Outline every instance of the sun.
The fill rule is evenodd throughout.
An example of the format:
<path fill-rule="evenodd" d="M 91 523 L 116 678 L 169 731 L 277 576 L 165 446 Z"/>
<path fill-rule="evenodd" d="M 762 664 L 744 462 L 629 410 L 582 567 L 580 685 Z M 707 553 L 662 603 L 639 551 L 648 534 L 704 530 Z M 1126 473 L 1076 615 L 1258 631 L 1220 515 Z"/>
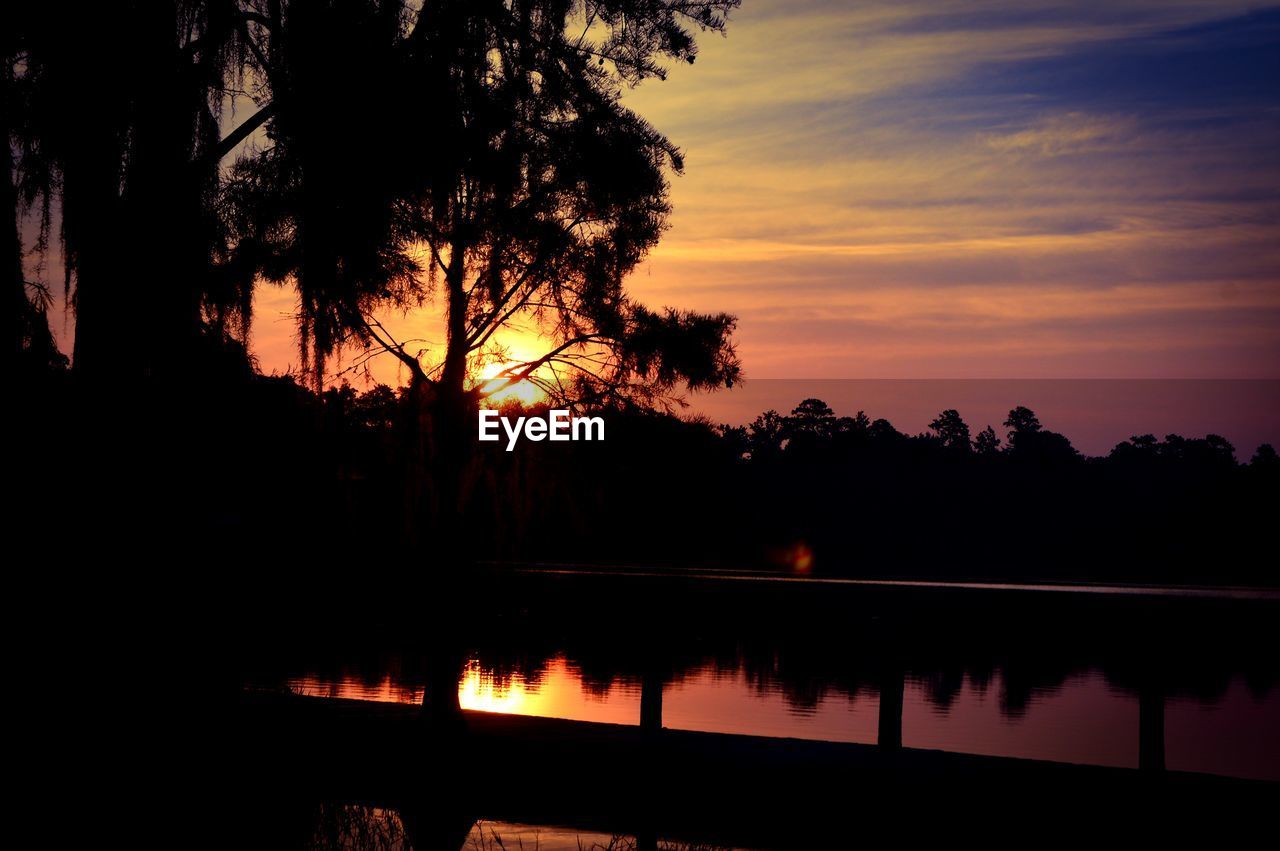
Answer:
<path fill-rule="evenodd" d="M 507 379 L 495 377 L 490 377 L 483 382 L 480 388 L 482 392 L 490 394 L 485 397 L 487 405 L 493 407 L 500 407 L 506 403 L 517 402 L 523 406 L 527 407 L 542 401 L 546 398 L 542 390 L 530 381 L 520 381 L 504 388 Z"/>
<path fill-rule="evenodd" d="M 504 403 L 515 402 L 528 406 L 544 401 L 547 395 L 533 382 L 525 380 L 506 386 L 507 379 L 503 374 L 507 371 L 535 360 L 546 352 L 549 347 L 545 339 L 535 333 L 515 329 L 499 334 L 499 345 L 503 354 L 502 359 L 488 363 L 479 372 L 479 389 L 486 394 L 486 404 L 491 407 L 501 407 Z"/>

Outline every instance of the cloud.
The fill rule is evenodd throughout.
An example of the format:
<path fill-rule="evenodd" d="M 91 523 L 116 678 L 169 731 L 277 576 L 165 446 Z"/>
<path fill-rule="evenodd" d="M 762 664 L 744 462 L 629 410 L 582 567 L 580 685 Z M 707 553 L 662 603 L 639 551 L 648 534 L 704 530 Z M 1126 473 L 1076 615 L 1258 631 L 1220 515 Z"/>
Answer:
<path fill-rule="evenodd" d="M 999 153 L 1012 153 L 1029 152 L 1044 157 L 1103 150 L 1108 144 L 1123 144 L 1126 133 L 1132 126 L 1132 121 L 1115 121 L 1073 112 L 1046 117 L 1028 128 L 1009 133 L 984 134 L 981 138 L 988 147 Z"/>
<path fill-rule="evenodd" d="M 1280 165 L 1272 153 L 1280 139 L 1280 96 L 1262 81 L 1280 45 L 1280 16 L 1241 4 L 1120 2 L 1105 4 L 1015 3 L 746 4 L 724 40 L 709 40 L 697 65 L 628 95 L 629 102 L 687 149 L 688 173 L 675 182 L 673 228 L 632 284 L 642 298 L 738 313 L 748 374 L 763 375 L 1014 375 L 1275 375 L 1280 329 L 1273 321 L 1280 298 Z"/>

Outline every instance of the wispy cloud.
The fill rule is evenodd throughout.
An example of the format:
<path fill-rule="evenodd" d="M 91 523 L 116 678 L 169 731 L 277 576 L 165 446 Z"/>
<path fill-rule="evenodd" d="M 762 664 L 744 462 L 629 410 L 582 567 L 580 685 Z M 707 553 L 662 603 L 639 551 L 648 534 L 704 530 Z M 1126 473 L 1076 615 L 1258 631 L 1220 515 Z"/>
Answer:
<path fill-rule="evenodd" d="M 748 1 L 725 40 L 709 40 L 697 65 L 627 95 L 631 103 L 688 150 L 688 173 L 676 182 L 674 228 L 632 285 L 649 299 L 739 312 L 746 365 L 755 375 L 1275 375 L 1280 351 L 1280 239 L 1280 167 L 1272 152 L 1280 139 L 1280 95 L 1259 82 L 1280 46 L 1280 14 L 1252 13 L 1250 4 L 1213 3 L 769 3 Z"/>

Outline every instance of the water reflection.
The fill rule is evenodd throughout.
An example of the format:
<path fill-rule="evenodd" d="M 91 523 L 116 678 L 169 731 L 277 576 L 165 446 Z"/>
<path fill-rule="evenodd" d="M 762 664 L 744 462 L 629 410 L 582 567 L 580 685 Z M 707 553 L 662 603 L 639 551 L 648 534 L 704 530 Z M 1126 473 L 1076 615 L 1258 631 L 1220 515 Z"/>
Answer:
<path fill-rule="evenodd" d="M 1271 602 L 1125 599 L 1117 595 L 993 594 L 861 589 L 839 595 L 815 586 L 799 586 L 782 599 L 775 583 L 754 587 L 650 581 L 632 586 L 623 578 L 550 586 L 546 577 L 530 588 L 509 582 L 485 588 L 483 614 L 461 626 L 470 659 L 459 681 L 459 702 L 468 709 L 633 725 L 639 723 L 646 693 L 667 728 L 862 743 L 900 742 L 905 747 L 1126 767 L 1147 765 L 1280 781 L 1280 659 L 1274 653 L 1276 624 Z M 251 687 L 287 688 L 304 694 L 409 703 L 421 702 L 428 676 L 422 640 L 411 625 L 402 632 L 338 619 L 318 620 L 310 633 L 289 625 L 273 649 L 256 640 L 242 681 Z M 889 696 L 886 725 L 881 717 L 882 691 Z"/>
<path fill-rule="evenodd" d="M 550 659 L 535 675 L 486 668 L 475 658 L 467 663 L 459 687 L 459 702 L 464 709 L 577 720 L 629 724 L 639 723 L 640 687 L 638 682 L 619 680 L 605 686 L 589 685 L 582 677 L 580 669 L 561 656 Z M 424 693 L 423 686 L 397 681 L 389 674 L 377 681 L 370 681 L 350 672 L 336 677 L 307 674 L 289 678 L 285 684 L 295 693 L 312 696 L 405 703 L 421 703 Z"/>
<path fill-rule="evenodd" d="M 1005 671 L 997 669 L 952 677 L 945 672 L 909 672 L 905 678 L 902 714 L 902 745 L 909 747 L 1124 767 L 1138 767 L 1138 696 L 1111 681 L 1099 670 L 1076 671 L 1056 683 L 1031 687 L 1011 682 Z M 695 666 L 670 677 L 663 690 L 663 724 L 668 728 L 875 744 L 880 699 L 873 686 L 833 687 L 830 682 L 802 689 L 739 659 L 737 666 L 722 661 Z M 1280 779 L 1280 691 L 1257 693 L 1236 677 L 1220 695 L 1204 698 L 1181 697 L 1167 703 L 1165 738 L 1168 768 L 1265 779 Z M 459 685 L 460 702 L 466 709 L 625 724 L 639 723 L 642 686 L 637 678 L 619 677 L 604 683 L 584 677 L 582 666 L 557 654 L 530 671 L 510 666 L 490 667 L 472 658 Z M 313 672 L 286 679 L 288 689 L 306 695 L 410 703 L 422 701 L 422 685 L 389 673 L 376 678 L 350 672 L 327 675 Z"/>
<path fill-rule="evenodd" d="M 690 672 L 664 688 L 664 725 L 671 728 L 726 733 L 804 738 L 831 741 L 872 743 L 876 741 L 879 695 L 868 689 L 800 693 L 785 688 L 775 678 L 744 668 L 734 670 L 712 665 Z"/>
<path fill-rule="evenodd" d="M 1040 688 L 1012 703 L 1002 673 L 989 677 L 964 677 L 961 683 L 941 697 L 930 678 L 908 680 L 904 699 L 903 736 L 905 746 L 1000 756 L 1010 756 L 1066 762 L 1133 767 L 1138 766 L 1138 698 L 1112 685 L 1097 670 L 1071 675 L 1059 686 Z"/>

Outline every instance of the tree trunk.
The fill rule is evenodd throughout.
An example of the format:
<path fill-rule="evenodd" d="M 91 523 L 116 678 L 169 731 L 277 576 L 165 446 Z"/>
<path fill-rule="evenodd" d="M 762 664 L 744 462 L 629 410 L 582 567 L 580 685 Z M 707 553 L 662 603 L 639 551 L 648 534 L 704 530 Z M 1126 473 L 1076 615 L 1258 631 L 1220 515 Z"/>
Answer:
<path fill-rule="evenodd" d="M 199 152 L 195 132 L 206 91 L 183 54 L 175 34 L 179 31 L 175 4 L 166 3 L 139 19 L 139 61 L 145 70 L 148 90 L 135 119 L 123 197 L 131 231 L 148 238 L 127 240 L 122 264 L 132 274 L 118 278 L 122 283 L 132 278 L 139 287 L 140 301 L 130 331 L 147 344 L 137 347 L 137 365 L 145 376 L 161 377 L 166 385 L 192 382 L 191 370 L 200 364 L 201 294 L 211 259 L 200 169 L 195 163 Z"/>
<path fill-rule="evenodd" d="M 98 141 L 88 141 L 84 150 L 69 158 L 64 168 L 63 216 L 74 218 L 81 233 L 76 241 L 74 307 L 76 321 L 73 348 L 73 367 L 82 386 L 105 387 L 113 381 L 128 386 L 136 374 L 129 353 L 134 345 L 128 314 L 136 297 L 120 267 L 120 210 L 116 172 L 118 156 L 111 143 L 100 137 Z"/>
<path fill-rule="evenodd" d="M 470 560 L 465 541 L 464 516 L 465 479 L 473 446 L 468 433 L 469 417 L 475 401 L 466 390 L 468 348 L 466 328 L 465 245 L 461 239 L 454 238 L 446 276 L 447 299 L 447 349 L 440 381 L 436 387 L 433 416 L 435 436 L 433 470 L 435 485 L 438 491 L 435 548 L 446 571 L 461 571 Z"/>
<path fill-rule="evenodd" d="M 466 653 L 458 599 L 468 580 L 473 559 L 468 543 L 465 504 L 473 444 L 467 431 L 476 399 L 466 388 L 467 347 L 465 329 L 464 250 L 456 240 L 446 276 L 448 303 L 448 347 L 441 377 L 428 394 L 419 388 L 416 404 L 419 417 L 413 437 L 417 442 L 415 457 L 425 458 L 432 496 L 425 502 L 431 513 L 424 519 L 430 532 L 421 539 L 434 574 L 428 588 L 429 612 L 428 684 L 424 698 L 425 715 L 438 727 L 451 731 L 461 725 L 461 708 L 458 702 L 458 686 L 465 664 Z"/>
<path fill-rule="evenodd" d="M 62 57 L 66 108 L 74 118 L 62 132 L 63 219 L 76 277 L 74 367 L 83 384 L 114 387 L 161 379 L 169 387 L 191 380 L 190 368 L 198 361 L 202 330 L 200 306 L 211 261 L 206 191 L 218 165 L 208 162 L 198 137 L 209 86 L 181 48 L 177 3 L 158 3 L 139 11 L 111 12 L 125 17 L 111 26 L 128 34 L 127 60 L 109 52 L 118 48 L 98 45 L 92 33 L 78 33 L 97 62 L 125 69 L 115 76 L 80 80 L 78 68 L 89 60 L 79 53 Z"/>

